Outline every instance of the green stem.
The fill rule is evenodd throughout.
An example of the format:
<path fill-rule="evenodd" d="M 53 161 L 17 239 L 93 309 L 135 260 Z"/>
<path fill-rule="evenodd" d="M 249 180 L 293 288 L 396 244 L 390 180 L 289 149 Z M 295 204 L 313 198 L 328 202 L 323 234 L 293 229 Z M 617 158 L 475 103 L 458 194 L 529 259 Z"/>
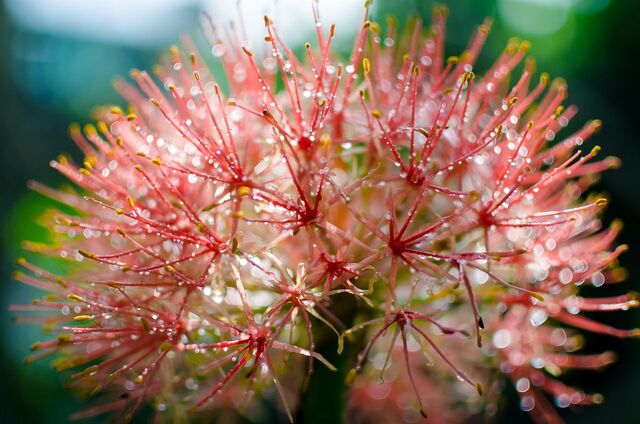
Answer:
<path fill-rule="evenodd" d="M 314 329 L 314 339 L 316 343 L 316 351 L 322 355 L 338 369 L 333 372 L 321 364 L 317 363 L 308 383 L 306 391 L 301 394 L 300 404 L 295 417 L 295 422 L 302 424 L 324 424 L 329 423 L 336 424 L 347 423 L 348 386 L 345 382 L 348 373 L 354 365 L 355 356 L 363 346 L 364 338 L 360 337 L 353 341 L 345 340 L 344 350 L 341 354 L 337 354 L 337 340 L 335 334 L 319 323 Z M 343 295 L 335 296 L 332 311 L 341 322 L 348 328 L 352 326 L 359 308 L 356 299 L 351 295 L 345 294 Z"/>

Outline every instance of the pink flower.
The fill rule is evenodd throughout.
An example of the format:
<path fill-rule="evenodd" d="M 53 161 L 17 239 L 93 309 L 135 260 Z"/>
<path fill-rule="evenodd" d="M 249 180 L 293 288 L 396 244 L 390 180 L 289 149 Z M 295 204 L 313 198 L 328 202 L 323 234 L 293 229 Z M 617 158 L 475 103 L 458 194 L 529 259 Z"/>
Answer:
<path fill-rule="evenodd" d="M 495 368 L 509 377 L 522 397 L 522 407 L 541 423 L 558 419 L 544 393 L 552 396 L 559 407 L 599 403 L 601 398 L 568 387 L 554 378 L 565 368 L 601 368 L 613 360 L 612 354 L 575 356 L 569 330 L 546 322 L 548 316 L 561 325 L 621 337 L 637 336 L 639 331 L 614 329 L 581 316 L 578 312 L 627 309 L 639 304 L 633 295 L 592 299 L 579 297 L 579 286 L 615 283 L 623 274 L 615 260 L 627 247 L 613 248 L 620 224 L 602 231 L 598 216 L 607 199 L 583 196 L 597 173 L 619 165 L 617 158 L 594 161 L 599 146 L 578 150 L 601 125 L 595 120 L 561 142 L 555 137 L 576 113 L 575 107 L 563 108 L 567 84 L 543 74 L 534 82 L 534 61 L 527 59 L 521 74 L 513 70 L 526 56 L 529 43 L 512 41 L 481 78 L 472 69 L 491 27 L 483 22 L 460 57 L 444 58 L 445 9 L 436 7 L 432 29 L 425 36 L 417 20 L 404 37 L 397 35 L 393 20 L 384 31 L 366 15 L 348 62 L 342 64 L 332 49 L 335 29 L 317 25 L 317 43 L 298 59 L 282 41 L 272 21 L 265 16 L 265 44 L 252 50 L 211 23 L 208 34 L 225 70 L 228 89 L 222 89 L 188 38 L 184 52 L 174 46 L 153 77 L 143 71 L 131 71 L 135 86 L 121 80 L 116 87 L 129 106 L 105 108 L 97 125 L 71 126 L 71 135 L 86 157 L 80 166 L 62 156 L 51 164 L 75 183 L 75 191 L 57 190 L 35 183 L 32 188 L 75 209 L 74 215 L 57 211 L 46 216 L 57 239 L 51 246 L 29 245 L 30 249 L 64 260 L 69 271 L 56 275 L 22 259 L 17 279 L 51 294 L 14 309 L 46 312 L 37 318 L 55 337 L 34 345 L 31 360 L 53 355 L 56 368 L 73 370 L 70 384 L 88 395 L 101 394 L 101 401 L 78 416 L 112 411 L 127 419 L 144 403 L 154 402 L 160 416 L 185 416 L 205 408 L 238 410 L 273 384 L 291 421 L 298 390 L 309 382 L 316 362 L 334 368 L 317 350 L 318 335 L 333 332 L 337 349 L 368 331 L 348 379 L 355 380 L 349 405 L 353 415 L 367 421 L 378 406 L 390 420 L 414 419 L 429 412 L 442 421 L 480 411 L 484 384 L 489 414 L 500 384 Z M 358 299 L 348 310 L 341 302 L 345 293 Z M 439 367 L 427 370 L 422 352 Z M 372 375 L 386 386 L 372 389 Z M 414 392 L 411 402 L 400 393 Z"/>

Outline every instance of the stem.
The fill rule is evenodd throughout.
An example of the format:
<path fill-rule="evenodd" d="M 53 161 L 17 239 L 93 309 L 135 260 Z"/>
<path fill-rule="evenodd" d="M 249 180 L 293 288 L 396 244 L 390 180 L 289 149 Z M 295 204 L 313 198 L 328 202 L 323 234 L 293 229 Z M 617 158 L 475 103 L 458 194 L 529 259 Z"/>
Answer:
<path fill-rule="evenodd" d="M 306 390 L 301 394 L 299 407 L 295 415 L 295 422 L 307 424 L 347 423 L 347 415 L 348 388 L 345 380 L 348 373 L 353 366 L 357 354 L 362 348 L 365 340 L 363 332 L 359 332 L 357 340 L 350 342 L 346 341 L 342 354 L 337 354 L 337 342 L 335 334 L 321 324 L 314 326 L 314 337 L 316 341 L 316 351 L 321 354 L 336 367 L 338 371 L 331 371 L 323 366 L 316 366 L 311 376 Z M 341 294 L 334 297 L 332 307 L 332 311 L 344 324 L 348 328 L 352 326 L 359 309 L 358 301 L 350 294 Z"/>

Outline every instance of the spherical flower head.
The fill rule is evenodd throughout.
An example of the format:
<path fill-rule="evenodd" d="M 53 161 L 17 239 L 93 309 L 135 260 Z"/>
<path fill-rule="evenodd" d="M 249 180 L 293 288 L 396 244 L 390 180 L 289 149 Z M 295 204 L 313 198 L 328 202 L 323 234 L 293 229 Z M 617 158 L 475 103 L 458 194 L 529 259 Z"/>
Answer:
<path fill-rule="evenodd" d="M 536 78 L 528 42 L 512 41 L 482 77 L 473 68 L 492 23 L 482 23 L 460 56 L 446 58 L 444 44 L 446 9 L 437 6 L 428 31 L 415 19 L 400 36 L 393 19 L 383 29 L 365 14 L 348 61 L 342 61 L 332 48 L 336 27 L 322 27 L 315 6 L 317 41 L 298 56 L 282 41 L 272 20 L 266 16 L 264 45 L 253 47 L 209 20 L 205 31 L 226 75 L 218 81 L 190 40 L 170 50 L 153 72 L 131 71 L 132 83 L 118 80 L 116 87 L 129 106 L 104 108 L 96 125 L 71 126 L 71 136 L 85 156 L 82 165 L 62 156 L 50 164 L 74 182 L 74 190 L 60 190 L 33 183 L 34 189 L 73 208 L 74 213 L 54 212 L 45 216 L 56 240 L 50 246 L 27 244 L 30 249 L 65 261 L 67 271 L 57 274 L 21 259 L 17 280 L 50 293 L 14 310 L 46 311 L 39 319 L 55 337 L 33 345 L 30 360 L 53 356 L 56 369 L 71 370 L 70 385 L 97 401 L 77 417 L 110 412 L 127 421 L 144 404 L 153 403 L 159 419 L 189 418 L 198 414 L 253 414 L 252 401 L 277 394 L 291 421 L 317 366 L 336 369 L 322 354 L 349 344 L 350 417 L 369 423 L 384 415 L 390 421 L 414 420 L 430 414 L 435 420 L 458 420 L 477 412 L 495 413 L 499 371 L 514 383 L 524 408 L 539 422 L 559 421 L 548 396 L 560 407 L 601 403 L 601 396 L 585 394 L 554 379 L 566 368 L 602 368 L 614 359 L 612 354 L 574 356 L 575 329 L 621 337 L 637 336 L 637 330 L 619 330 L 581 316 L 579 312 L 627 309 L 639 305 L 633 293 L 611 298 L 581 298 L 578 287 L 618 282 L 624 275 L 616 260 L 626 247 L 613 247 L 621 224 L 602 230 L 599 216 L 607 201 L 604 197 L 584 195 L 599 172 L 619 165 L 617 158 L 595 159 L 601 148 L 584 146 L 602 124 L 594 120 L 560 142 L 556 138 L 576 112 L 576 107 L 562 107 L 568 93 L 565 81 L 543 74 Z"/>

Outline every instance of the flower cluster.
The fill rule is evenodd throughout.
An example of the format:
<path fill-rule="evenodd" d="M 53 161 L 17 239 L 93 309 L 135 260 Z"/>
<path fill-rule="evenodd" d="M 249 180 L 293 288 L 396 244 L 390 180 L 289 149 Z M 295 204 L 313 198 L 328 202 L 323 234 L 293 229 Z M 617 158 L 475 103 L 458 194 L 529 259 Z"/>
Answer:
<path fill-rule="evenodd" d="M 540 422 L 560 421 L 548 397 L 559 407 L 599 403 L 603 398 L 567 386 L 555 378 L 566 368 L 600 368 L 613 361 L 613 354 L 575 355 L 577 335 L 564 326 L 621 337 L 637 336 L 637 330 L 615 329 L 580 315 L 581 311 L 621 310 L 639 305 L 633 293 L 612 298 L 581 298 L 579 287 L 616 283 L 625 277 L 616 260 L 626 247 L 613 248 L 620 224 L 604 229 L 598 217 L 608 200 L 584 195 L 599 172 L 620 165 L 616 158 L 595 159 L 600 147 L 580 149 L 601 124 L 594 120 L 562 141 L 555 138 L 577 111 L 562 106 L 568 92 L 565 82 L 543 74 L 536 78 L 534 61 L 526 58 L 529 43 L 513 39 L 481 78 L 472 69 L 491 27 L 484 21 L 459 57 L 444 56 L 446 8 L 436 7 L 428 31 L 416 19 L 399 35 L 393 18 L 384 27 L 368 20 L 368 5 L 350 57 L 343 65 L 332 48 L 335 27 L 323 28 L 315 8 L 317 41 L 297 56 L 283 42 L 270 18 L 265 17 L 265 42 L 255 50 L 209 20 L 205 31 L 226 75 L 217 79 L 189 39 L 171 50 L 154 72 L 131 71 L 132 84 L 121 80 L 115 85 L 129 107 L 103 108 L 96 125 L 71 126 L 71 136 L 85 156 L 80 166 L 63 156 L 50 164 L 74 183 L 74 190 L 57 190 L 33 182 L 32 188 L 72 208 L 75 213 L 53 212 L 44 217 L 55 236 L 52 245 L 27 244 L 28 249 L 63 260 L 68 271 L 57 275 L 21 258 L 17 280 L 50 293 L 14 310 L 44 312 L 24 319 L 43 324 L 54 338 L 32 345 L 32 360 L 54 355 L 54 367 L 73 370 L 69 382 L 82 393 L 101 398 L 77 417 L 113 412 L 127 420 L 142 404 L 153 403 L 159 417 L 171 420 L 208 409 L 245 411 L 254 398 L 277 392 L 289 419 L 316 366 L 334 367 L 319 353 L 318 336 L 335 333 L 333 350 L 352 344 L 358 356 L 351 358 L 349 415 L 357 422 L 417 420 L 428 414 L 447 422 L 481 410 L 494 414 L 500 373 L 512 381 L 521 397 L 521 406 Z"/>

